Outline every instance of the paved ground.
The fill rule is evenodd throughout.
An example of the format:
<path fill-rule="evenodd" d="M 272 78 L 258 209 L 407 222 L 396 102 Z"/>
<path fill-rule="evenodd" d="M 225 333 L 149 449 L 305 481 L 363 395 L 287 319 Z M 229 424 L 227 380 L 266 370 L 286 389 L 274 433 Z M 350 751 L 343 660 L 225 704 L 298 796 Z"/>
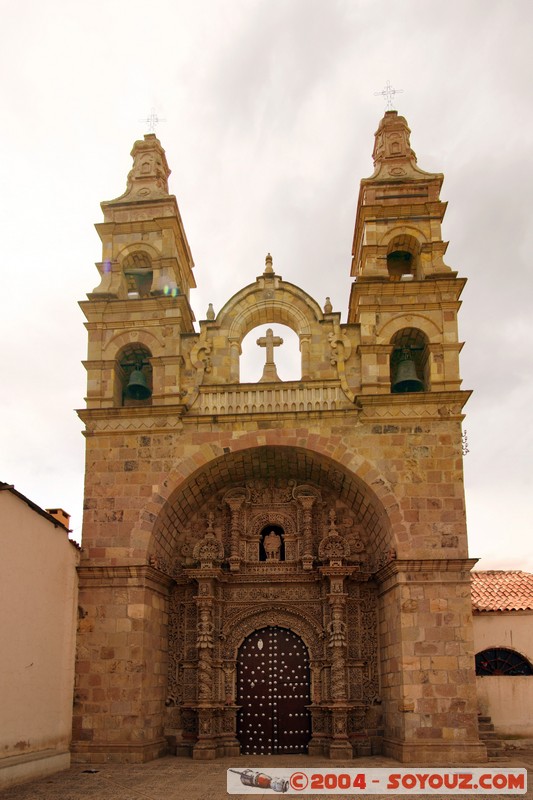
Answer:
<path fill-rule="evenodd" d="M 247 800 L 254 796 L 258 798 L 293 797 L 304 795 L 283 795 L 269 791 L 262 794 L 228 795 L 226 791 L 226 770 L 230 767 L 244 768 L 257 767 L 266 772 L 271 768 L 336 767 L 364 768 L 395 767 L 406 767 L 391 759 L 378 756 L 356 759 L 348 763 L 326 759 L 309 758 L 305 756 L 245 756 L 203 762 L 169 756 L 143 765 L 100 765 L 97 772 L 86 772 L 87 766 L 77 765 L 66 771 L 49 777 L 10 788 L 1 793 L 2 800 L 114 800 Z M 528 769 L 528 800 L 533 800 L 533 751 L 524 751 L 500 761 L 491 761 L 487 767 L 524 767 Z M 348 795 L 325 795 L 319 797 L 334 797 L 347 800 Z M 320 800 L 318 795 L 305 795 L 308 800 Z M 372 795 L 372 800 L 379 800 L 385 796 Z M 487 795 L 475 795 L 484 800 Z M 388 795 L 386 800 L 390 800 L 394 795 Z M 452 800 L 450 794 L 445 800 Z"/>

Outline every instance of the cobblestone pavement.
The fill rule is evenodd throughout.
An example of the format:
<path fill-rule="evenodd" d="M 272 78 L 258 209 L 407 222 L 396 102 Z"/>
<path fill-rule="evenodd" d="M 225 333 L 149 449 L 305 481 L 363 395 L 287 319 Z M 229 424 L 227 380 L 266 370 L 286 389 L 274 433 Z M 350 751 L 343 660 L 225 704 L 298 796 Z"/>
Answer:
<path fill-rule="evenodd" d="M 228 795 L 226 791 L 226 770 L 231 767 L 236 768 L 256 767 L 268 773 L 269 768 L 348 767 L 352 768 L 407 767 L 391 759 L 379 756 L 356 759 L 350 762 L 316 758 L 310 759 L 305 756 L 242 756 L 238 758 L 226 758 L 203 762 L 169 756 L 144 764 L 127 765 L 121 764 L 97 765 L 94 772 L 87 772 L 87 765 L 75 765 L 66 771 L 5 790 L 1 793 L 2 800 L 231 800 L 248 800 L 252 797 L 261 798 L 270 798 L 283 796 L 270 791 L 262 794 Z M 533 751 L 520 751 L 505 759 L 489 762 L 486 766 L 492 769 L 499 766 L 507 768 L 524 767 L 528 769 L 528 794 L 520 796 L 533 800 Z M 289 798 L 299 796 L 311 800 L 327 797 L 348 798 L 356 795 L 323 795 L 284 795 Z M 394 795 L 373 795 L 371 800 L 391 799 Z M 427 765 L 418 771 L 427 771 Z M 452 795 L 448 795 L 446 800 L 451 800 Z M 462 800 L 471 795 L 463 795 Z"/>

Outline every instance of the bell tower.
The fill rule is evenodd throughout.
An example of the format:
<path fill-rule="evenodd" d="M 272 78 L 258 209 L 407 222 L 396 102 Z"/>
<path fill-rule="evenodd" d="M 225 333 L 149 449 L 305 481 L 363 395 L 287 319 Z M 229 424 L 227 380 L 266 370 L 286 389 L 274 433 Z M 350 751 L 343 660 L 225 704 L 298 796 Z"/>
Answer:
<path fill-rule="evenodd" d="M 169 170 L 164 150 L 154 133 L 135 143 L 132 150 L 133 166 L 128 176 L 126 191 L 119 198 L 101 203 L 105 221 L 95 226 L 102 242 L 102 261 L 97 264 L 102 281 L 80 305 L 88 321 L 89 345 L 87 362 L 88 380 L 87 409 L 99 409 L 146 405 L 170 405 L 180 402 L 180 334 L 192 332 L 194 317 L 189 302 L 190 289 L 195 286 L 192 270 L 194 265 L 175 196 L 168 193 Z"/>
<path fill-rule="evenodd" d="M 375 170 L 372 176 L 361 181 L 352 251 L 352 274 L 355 278 L 349 304 L 349 322 L 360 326 L 361 334 L 360 352 L 362 376 L 361 393 L 370 395 L 409 392 L 428 392 L 455 391 L 460 388 L 459 355 L 462 345 L 458 342 L 457 317 L 459 298 L 465 283 L 443 260 L 447 245 L 441 238 L 441 225 L 447 205 L 439 199 L 444 175 L 425 172 L 418 167 L 416 156 L 410 145 L 410 131 L 404 118 L 392 109 L 386 112 L 376 132 L 373 155 Z"/>

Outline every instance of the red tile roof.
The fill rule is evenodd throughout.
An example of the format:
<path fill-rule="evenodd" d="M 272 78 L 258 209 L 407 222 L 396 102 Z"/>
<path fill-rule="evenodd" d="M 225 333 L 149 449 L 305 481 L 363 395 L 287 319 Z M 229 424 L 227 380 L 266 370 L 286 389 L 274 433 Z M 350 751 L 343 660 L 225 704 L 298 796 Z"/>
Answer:
<path fill-rule="evenodd" d="M 533 610 L 533 574 L 517 570 L 509 571 L 497 570 L 472 572 L 472 586 L 471 590 L 473 607 L 474 611 L 506 611 Z"/>

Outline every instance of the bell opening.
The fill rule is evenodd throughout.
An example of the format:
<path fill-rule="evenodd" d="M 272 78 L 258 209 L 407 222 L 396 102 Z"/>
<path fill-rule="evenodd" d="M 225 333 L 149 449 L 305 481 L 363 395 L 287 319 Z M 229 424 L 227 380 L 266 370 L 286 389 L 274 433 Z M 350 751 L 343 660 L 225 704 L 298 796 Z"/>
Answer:
<path fill-rule="evenodd" d="M 429 391 L 429 352 L 427 338 L 423 332 L 414 328 L 406 328 L 397 332 L 391 342 L 393 348 L 390 358 L 390 377 L 392 393 L 416 393 Z"/>
<path fill-rule="evenodd" d="M 115 405 L 127 406 L 146 405 L 151 403 L 153 389 L 152 382 L 152 366 L 150 361 L 151 353 L 145 346 L 138 344 L 131 344 L 122 350 L 116 363 L 115 374 Z"/>
<path fill-rule="evenodd" d="M 125 391 L 125 396 L 133 400 L 145 400 L 151 397 L 152 392 L 151 391 L 147 384 L 146 377 L 140 368 L 132 370 L 128 384 Z"/>

